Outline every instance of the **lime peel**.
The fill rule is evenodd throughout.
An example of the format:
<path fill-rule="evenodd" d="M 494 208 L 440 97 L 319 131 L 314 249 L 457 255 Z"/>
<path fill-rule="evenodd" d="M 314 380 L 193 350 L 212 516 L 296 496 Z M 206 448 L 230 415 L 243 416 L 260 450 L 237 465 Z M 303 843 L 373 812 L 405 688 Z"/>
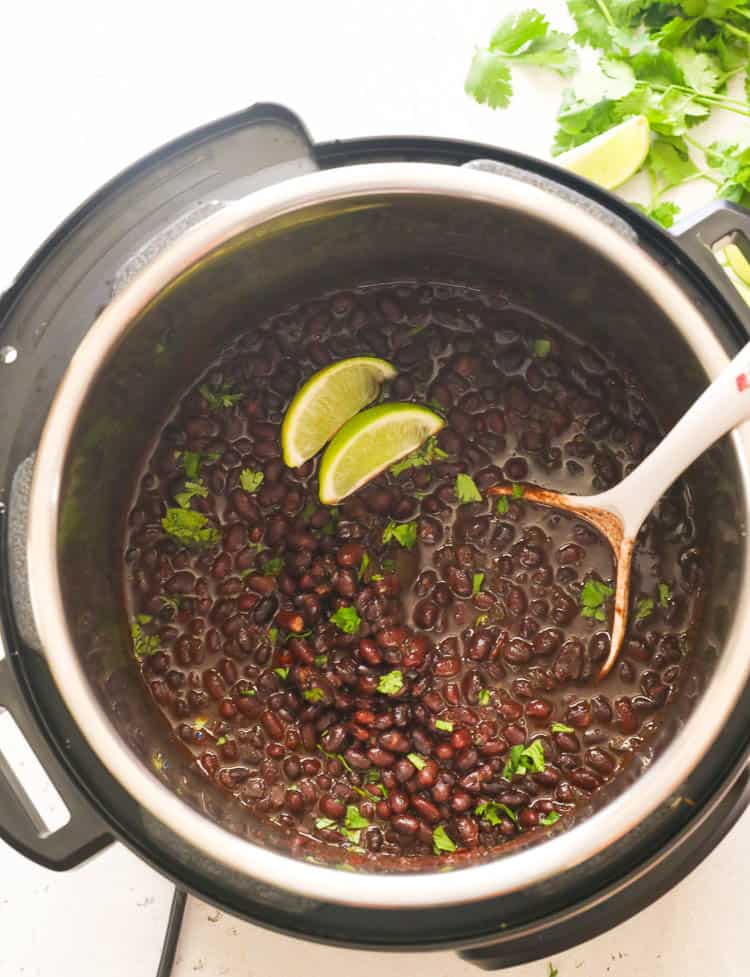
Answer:
<path fill-rule="evenodd" d="M 555 162 L 562 167 L 583 177 L 609 190 L 616 188 L 634 176 L 643 164 L 648 154 L 650 146 L 650 129 L 647 117 L 640 115 L 631 118 L 584 143 L 556 157 Z"/>

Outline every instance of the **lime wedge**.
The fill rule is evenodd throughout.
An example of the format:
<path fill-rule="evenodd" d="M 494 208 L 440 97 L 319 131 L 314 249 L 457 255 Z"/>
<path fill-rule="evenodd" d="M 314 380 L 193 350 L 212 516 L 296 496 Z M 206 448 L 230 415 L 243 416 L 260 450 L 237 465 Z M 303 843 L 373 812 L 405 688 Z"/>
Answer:
<path fill-rule="evenodd" d="M 725 272 L 727 276 L 746 303 L 750 306 L 750 279 L 746 280 L 741 277 L 731 260 L 728 253 L 730 249 L 737 246 L 730 245 L 716 251 L 716 254 L 718 262 Z M 740 257 L 745 264 L 743 268 L 743 273 L 746 273 L 747 263 L 740 251 Z"/>
<path fill-rule="evenodd" d="M 608 189 L 614 189 L 632 177 L 639 169 L 648 155 L 650 144 L 650 130 L 648 120 L 643 116 L 635 116 L 581 145 L 556 157 L 555 163 Z"/>
<path fill-rule="evenodd" d="M 385 360 L 373 357 L 353 357 L 333 364 L 314 374 L 299 390 L 290 404 L 282 425 L 281 438 L 284 461 L 291 468 L 299 467 L 316 454 L 345 422 L 377 397 L 383 382 L 396 376 L 397 370 Z"/>
<path fill-rule="evenodd" d="M 427 438 L 437 433 L 446 423 L 439 415 L 424 407 L 409 403 L 386 403 L 368 409 L 349 420 L 334 437 L 322 457 L 319 473 L 320 500 L 325 504 L 336 504 L 359 488 L 389 466 L 418 448 Z"/>
<path fill-rule="evenodd" d="M 729 265 L 744 283 L 750 285 L 750 264 L 738 246 L 731 243 L 724 248 L 724 253 Z"/>

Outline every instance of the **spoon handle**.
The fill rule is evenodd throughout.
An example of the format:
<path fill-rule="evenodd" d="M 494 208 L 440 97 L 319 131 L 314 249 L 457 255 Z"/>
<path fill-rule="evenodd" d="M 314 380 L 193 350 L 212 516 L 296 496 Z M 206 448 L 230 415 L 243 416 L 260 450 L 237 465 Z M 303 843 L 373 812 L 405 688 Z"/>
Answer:
<path fill-rule="evenodd" d="M 661 442 L 629 476 L 607 493 L 606 506 L 618 512 L 623 522 L 626 536 L 633 537 L 655 503 L 676 479 L 708 448 L 718 439 L 743 421 L 750 419 L 750 342 L 735 357 L 689 409 Z"/>

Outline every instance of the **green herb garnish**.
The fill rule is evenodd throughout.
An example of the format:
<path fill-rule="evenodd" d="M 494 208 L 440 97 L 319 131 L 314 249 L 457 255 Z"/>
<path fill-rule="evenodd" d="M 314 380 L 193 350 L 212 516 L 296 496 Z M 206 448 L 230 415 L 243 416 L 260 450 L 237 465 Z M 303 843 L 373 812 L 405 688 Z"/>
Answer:
<path fill-rule="evenodd" d="M 561 815 L 556 811 L 551 811 L 540 818 L 540 824 L 544 826 L 548 826 L 553 824 L 560 819 Z"/>
<path fill-rule="evenodd" d="M 390 472 L 394 477 L 411 468 L 428 466 L 435 460 L 441 460 L 449 457 L 448 453 L 443 450 L 438 446 L 436 437 L 432 436 L 418 449 L 408 455 L 390 467 Z"/>
<path fill-rule="evenodd" d="M 390 695 L 396 695 L 403 689 L 403 678 L 401 670 L 394 670 L 381 676 L 378 683 L 377 691 L 383 694 Z"/>
<path fill-rule="evenodd" d="M 384 544 L 394 539 L 404 548 L 410 550 L 415 546 L 417 539 L 417 525 L 416 521 L 404 523 L 397 523 L 391 519 L 384 530 L 382 536 L 382 541 Z M 385 570 L 385 561 L 381 565 Z"/>
<path fill-rule="evenodd" d="M 490 824 L 495 826 L 501 824 L 503 814 L 514 823 L 517 823 L 517 816 L 515 812 L 506 805 L 495 801 L 488 801 L 480 804 L 475 808 L 475 814 Z"/>
<path fill-rule="evenodd" d="M 464 473 L 460 473 L 456 475 L 455 484 L 455 493 L 458 500 L 459 504 L 463 504 L 482 501 L 482 496 L 471 476 Z"/>
<path fill-rule="evenodd" d="M 551 344 L 549 340 L 545 339 L 537 339 L 533 345 L 533 353 L 536 358 L 545 358 L 551 350 Z"/>
<path fill-rule="evenodd" d="M 216 741 L 216 746 L 222 746 L 226 744 L 227 740 L 226 736 L 220 736 Z"/>
<path fill-rule="evenodd" d="M 474 621 L 475 628 L 481 627 L 488 622 L 489 618 L 488 614 L 482 613 L 477 616 Z"/>
<path fill-rule="evenodd" d="M 362 580 L 370 564 L 370 559 L 368 553 L 365 551 L 362 556 L 358 570 L 358 579 Z"/>
<path fill-rule="evenodd" d="M 512 498 L 519 499 L 523 498 L 524 494 L 524 490 L 521 484 L 516 482 L 511 482 L 511 490 Z"/>
<path fill-rule="evenodd" d="M 435 727 L 440 730 L 448 732 L 452 732 L 454 728 L 454 724 L 449 721 L 439 719 L 435 721 Z"/>
<path fill-rule="evenodd" d="M 159 650 L 161 642 L 158 635 L 147 635 L 143 629 L 142 625 L 149 623 L 152 619 L 149 615 L 138 615 L 131 625 L 131 636 L 135 658 L 139 661 L 154 654 Z"/>
<path fill-rule="evenodd" d="M 284 557 L 278 556 L 265 561 L 261 566 L 261 573 L 265 576 L 278 576 L 284 568 Z"/>
<path fill-rule="evenodd" d="M 363 829 L 369 827 L 370 822 L 366 818 L 362 816 L 358 809 L 355 805 L 351 804 L 346 807 L 346 813 L 344 821 L 344 825 L 347 829 L 354 830 Z"/>
<path fill-rule="evenodd" d="M 581 612 L 583 617 L 595 619 L 602 622 L 606 620 L 604 605 L 607 599 L 615 593 L 614 588 L 590 577 L 583 586 L 580 597 L 582 608 Z"/>
<path fill-rule="evenodd" d="M 209 525 L 207 517 L 203 514 L 190 509 L 176 508 L 169 508 L 161 523 L 165 532 L 177 541 L 185 545 L 204 546 L 212 546 L 218 544 L 220 537 L 218 530 Z"/>
<path fill-rule="evenodd" d="M 551 724 L 550 728 L 551 732 L 556 733 L 573 733 L 575 732 L 574 728 L 557 721 Z"/>
<path fill-rule="evenodd" d="M 198 481 L 186 480 L 184 491 L 175 494 L 175 498 L 179 506 L 184 509 L 188 509 L 191 501 L 194 496 L 199 496 L 205 498 L 208 496 L 208 489 L 202 481 Z"/>
<path fill-rule="evenodd" d="M 472 595 L 474 596 L 480 593 L 483 582 L 485 578 L 485 574 L 481 572 L 473 573 L 472 582 Z"/>
<path fill-rule="evenodd" d="M 419 754 L 414 753 L 407 754 L 407 758 L 417 770 L 422 770 L 426 766 L 426 762 Z"/>
<path fill-rule="evenodd" d="M 672 593 L 670 587 L 665 583 L 658 583 L 658 593 L 659 605 L 663 608 L 667 608 L 669 602 L 672 598 Z"/>
<path fill-rule="evenodd" d="M 644 619 L 651 615 L 654 611 L 655 603 L 652 598 L 644 598 L 637 601 L 635 620 L 639 621 Z"/>
<path fill-rule="evenodd" d="M 388 559 L 384 559 L 380 561 L 381 567 L 386 573 L 394 573 L 396 570 L 396 564 L 394 560 Z"/>
<path fill-rule="evenodd" d="M 241 488 L 250 493 L 255 493 L 264 480 L 264 473 L 260 471 L 254 471 L 248 468 L 241 470 L 240 479 Z"/>
<path fill-rule="evenodd" d="M 217 410 L 231 407 L 243 398 L 243 393 L 232 393 L 230 388 L 225 382 L 220 388 L 213 390 L 206 384 L 201 385 L 199 389 L 201 396 L 205 399 L 211 410 Z"/>
<path fill-rule="evenodd" d="M 483 689 L 479 691 L 478 699 L 479 705 L 484 706 L 489 706 L 491 699 L 491 694 L 489 689 Z"/>
<path fill-rule="evenodd" d="M 436 855 L 443 853 L 451 853 L 457 851 L 457 846 L 448 835 L 444 827 L 441 825 L 434 829 L 433 834 L 433 850 Z"/>
<path fill-rule="evenodd" d="M 496 510 L 497 514 L 502 515 L 507 514 L 509 510 L 509 501 L 507 495 L 500 495 L 497 499 L 496 506 Z"/>
<path fill-rule="evenodd" d="M 503 778 L 510 780 L 516 775 L 524 775 L 529 772 L 543 772 L 545 768 L 545 756 L 542 741 L 537 739 L 527 746 L 519 744 L 511 748 L 510 755 L 504 766 L 502 774 Z"/>
<path fill-rule="evenodd" d="M 200 477 L 201 453 L 199 452 L 182 451 L 177 453 L 177 457 L 183 468 L 188 479 L 194 481 L 198 481 Z"/>
<path fill-rule="evenodd" d="M 282 680 L 286 680 L 288 676 L 289 672 L 289 667 L 277 667 L 272 670 Z"/>
<path fill-rule="evenodd" d="M 319 654 L 314 657 L 314 663 L 318 668 L 322 668 L 326 666 L 328 661 L 328 657 L 327 654 Z"/>
<path fill-rule="evenodd" d="M 315 819 L 315 829 L 333 829 L 338 830 L 339 826 L 335 820 L 325 817 Z"/>
<path fill-rule="evenodd" d="M 351 607 L 341 607 L 330 617 L 330 621 L 335 625 L 343 632 L 349 634 L 355 634 L 360 630 L 361 620 L 355 608 Z"/>
<path fill-rule="evenodd" d="M 257 695 L 257 689 L 246 689 L 240 691 L 239 694 L 242 697 L 251 697 Z"/>
<path fill-rule="evenodd" d="M 180 598 L 177 596 L 160 596 L 161 603 L 164 610 L 171 610 L 175 615 L 180 611 Z"/>
<path fill-rule="evenodd" d="M 279 635 L 279 629 L 275 626 L 273 626 L 268 629 L 268 633 L 269 637 L 274 644 L 277 640 Z"/>
<path fill-rule="evenodd" d="M 313 703 L 317 703 L 323 698 L 324 694 L 323 690 L 317 687 L 314 687 L 303 691 L 303 698 L 307 701 Z"/>

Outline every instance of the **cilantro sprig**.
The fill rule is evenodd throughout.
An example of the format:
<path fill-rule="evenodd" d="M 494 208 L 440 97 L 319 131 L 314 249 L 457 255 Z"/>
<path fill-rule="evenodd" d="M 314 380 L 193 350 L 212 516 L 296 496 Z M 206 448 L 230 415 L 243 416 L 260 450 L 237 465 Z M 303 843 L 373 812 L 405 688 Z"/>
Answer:
<path fill-rule="evenodd" d="M 161 641 L 158 635 L 148 635 L 144 630 L 143 626 L 151 622 L 151 616 L 142 614 L 135 617 L 131 624 L 131 636 L 135 658 L 139 661 L 156 653 L 160 647 Z"/>
<path fill-rule="evenodd" d="M 397 476 L 412 468 L 428 466 L 435 460 L 443 460 L 449 457 L 448 453 L 438 446 L 436 437 L 432 436 L 419 448 L 409 454 L 401 460 L 390 466 L 390 471 L 393 476 Z"/>
<path fill-rule="evenodd" d="M 218 530 L 210 525 L 207 517 L 202 513 L 186 508 L 169 508 L 161 522 L 164 531 L 176 541 L 187 546 L 205 547 L 216 545 L 220 538 Z"/>
<path fill-rule="evenodd" d="M 603 622 L 607 619 L 604 607 L 607 599 L 615 593 L 613 588 L 593 578 L 589 578 L 584 584 L 580 596 L 580 600 L 582 608 L 581 613 L 583 617 L 590 618 Z"/>
<path fill-rule="evenodd" d="M 503 778 L 510 780 L 516 775 L 522 776 L 529 772 L 544 772 L 545 766 L 545 756 L 543 743 L 537 739 L 527 746 L 519 744 L 512 747 L 508 758 L 504 766 L 502 773 Z"/>
<path fill-rule="evenodd" d="M 396 540 L 403 548 L 410 550 L 415 546 L 417 539 L 417 525 L 415 521 L 404 523 L 397 523 L 392 520 L 386 525 L 382 535 L 382 542 L 385 544 L 392 540 Z M 380 565 L 385 568 L 384 560 Z"/>

